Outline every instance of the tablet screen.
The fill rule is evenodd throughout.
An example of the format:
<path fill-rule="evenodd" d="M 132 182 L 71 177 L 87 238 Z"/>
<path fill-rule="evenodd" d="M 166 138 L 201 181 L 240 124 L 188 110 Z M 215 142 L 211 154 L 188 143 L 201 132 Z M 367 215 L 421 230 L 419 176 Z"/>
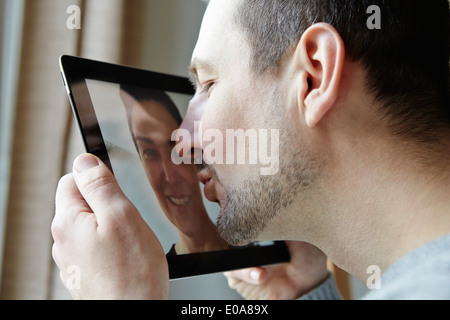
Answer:
<path fill-rule="evenodd" d="M 175 165 L 171 158 L 175 143 L 171 138 L 173 133 L 180 125 L 191 96 L 177 93 L 161 91 L 86 79 L 87 86 L 94 108 L 113 171 L 122 190 L 138 209 L 144 219 L 156 234 L 167 254 L 183 254 L 228 249 L 228 245 L 217 235 L 215 224 L 219 210 L 218 205 L 207 201 L 204 197 L 194 164 L 185 164 Z"/>
<path fill-rule="evenodd" d="M 164 85 L 164 80 L 168 83 L 188 83 L 187 79 L 183 79 L 71 57 L 66 57 L 66 65 L 62 62 L 63 77 L 66 84 L 74 112 L 80 127 L 87 151 L 101 157 L 112 171 L 124 193 L 136 207 L 160 241 L 168 259 L 172 278 L 188 276 L 283 261 L 288 258 L 286 250 L 280 243 L 272 242 L 255 243 L 246 247 L 231 247 L 220 237 L 216 229 L 216 223 L 220 209 L 219 205 L 208 201 L 203 194 L 203 187 L 199 181 L 195 164 L 175 164 L 171 157 L 175 150 L 175 142 L 172 138 L 174 132 L 178 129 L 187 110 L 193 91 L 174 85 Z"/>

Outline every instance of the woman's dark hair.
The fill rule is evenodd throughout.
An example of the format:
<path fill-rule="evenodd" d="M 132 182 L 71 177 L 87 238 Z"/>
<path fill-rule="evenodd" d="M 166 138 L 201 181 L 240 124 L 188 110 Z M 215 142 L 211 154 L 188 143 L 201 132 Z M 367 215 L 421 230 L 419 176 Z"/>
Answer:
<path fill-rule="evenodd" d="M 121 85 L 120 89 L 127 93 L 137 101 L 143 101 L 145 100 L 150 101 L 154 101 L 158 102 L 164 106 L 180 126 L 183 120 L 180 114 L 177 107 L 168 94 L 163 91 L 156 90 L 150 89 L 150 90 L 145 88 L 126 85 Z"/>
<path fill-rule="evenodd" d="M 177 107 L 168 94 L 162 91 L 149 89 L 138 87 L 126 85 L 121 85 L 120 89 L 128 94 L 132 97 L 137 101 L 154 101 L 159 103 L 164 106 L 173 118 L 177 123 L 180 126 L 183 120 L 181 116 Z M 135 137 L 131 114 L 132 110 L 131 106 L 125 105 L 127 114 L 128 124 L 136 149 L 139 152 Z"/>

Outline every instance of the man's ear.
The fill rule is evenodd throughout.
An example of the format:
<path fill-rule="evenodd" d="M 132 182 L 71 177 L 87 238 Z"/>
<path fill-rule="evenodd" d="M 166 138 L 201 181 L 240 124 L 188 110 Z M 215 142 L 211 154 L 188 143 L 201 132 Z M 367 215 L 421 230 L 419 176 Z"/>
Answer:
<path fill-rule="evenodd" d="M 298 83 L 297 94 L 298 103 L 306 122 L 309 127 L 314 127 L 327 113 L 336 102 L 345 56 L 345 47 L 342 39 L 337 31 L 331 25 L 324 23 L 319 23 L 313 25 L 304 32 L 294 52 L 295 63 L 300 79 Z"/>

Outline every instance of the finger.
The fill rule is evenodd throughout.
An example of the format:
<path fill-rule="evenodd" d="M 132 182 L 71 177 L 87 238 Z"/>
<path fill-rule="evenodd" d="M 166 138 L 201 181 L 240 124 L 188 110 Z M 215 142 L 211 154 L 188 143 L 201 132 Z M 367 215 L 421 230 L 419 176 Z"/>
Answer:
<path fill-rule="evenodd" d="M 52 257 L 55 263 L 61 271 L 61 263 L 59 254 L 58 249 L 56 243 L 54 243 L 52 247 Z"/>
<path fill-rule="evenodd" d="M 224 273 L 225 277 L 228 279 L 230 287 L 235 284 L 235 282 L 239 281 L 243 281 L 250 284 L 259 285 L 263 283 L 266 279 L 267 271 L 263 268 L 256 267 L 254 268 L 250 268 L 233 271 Z"/>
<path fill-rule="evenodd" d="M 72 174 L 68 174 L 61 178 L 58 184 L 55 200 L 55 215 L 51 227 L 52 234 L 55 241 L 61 238 L 67 231 L 67 224 L 71 224 L 80 215 L 87 215 L 91 213 L 91 209 L 80 193 L 76 185 Z"/>
<path fill-rule="evenodd" d="M 73 174 L 68 174 L 61 178 L 58 184 L 55 200 L 56 208 L 60 208 L 65 210 L 56 210 L 55 214 L 58 218 L 62 215 L 67 215 L 67 212 L 76 213 L 86 211 L 90 211 L 90 209 L 80 192 L 75 182 Z"/>
<path fill-rule="evenodd" d="M 111 172 L 101 160 L 94 156 L 89 154 L 85 154 L 78 157 L 74 162 L 74 171 L 73 173 L 75 182 L 81 194 L 89 206 L 95 214 L 99 225 L 113 221 L 116 219 L 124 219 L 126 213 L 134 212 L 134 207 L 125 196 L 121 190 L 115 178 Z"/>

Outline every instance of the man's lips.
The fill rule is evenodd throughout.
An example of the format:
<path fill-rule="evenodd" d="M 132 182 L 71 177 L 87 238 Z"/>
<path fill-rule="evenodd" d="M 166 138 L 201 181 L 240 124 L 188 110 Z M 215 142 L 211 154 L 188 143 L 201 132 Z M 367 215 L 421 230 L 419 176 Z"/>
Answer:
<path fill-rule="evenodd" d="M 217 193 L 216 185 L 215 181 L 212 176 L 208 174 L 203 171 L 202 171 L 198 173 L 198 177 L 201 183 L 204 184 L 204 194 L 207 199 L 212 202 L 216 202 L 219 203 L 219 201 Z"/>
<path fill-rule="evenodd" d="M 214 180 L 210 179 L 204 184 L 204 194 L 207 199 L 212 202 L 216 202 L 219 203 L 215 187 Z"/>

